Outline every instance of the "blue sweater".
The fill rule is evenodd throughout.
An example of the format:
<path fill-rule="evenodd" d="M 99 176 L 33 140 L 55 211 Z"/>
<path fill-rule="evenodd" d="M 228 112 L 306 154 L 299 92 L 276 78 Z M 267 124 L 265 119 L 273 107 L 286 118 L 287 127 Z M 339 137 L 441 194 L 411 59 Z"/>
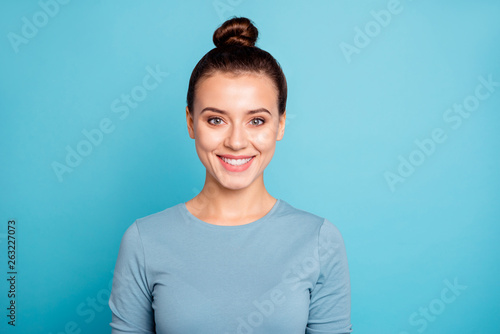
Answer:
<path fill-rule="evenodd" d="M 138 220 L 128 227 L 122 239 L 115 268 L 109 306 L 112 312 L 112 333 L 209 334 L 288 334 L 351 333 L 350 310 L 350 282 L 346 252 L 342 236 L 338 229 L 326 219 L 294 207 L 279 198 L 270 211 L 263 217 L 251 223 L 235 226 L 214 225 L 200 220 L 187 210 L 184 202 Z"/>

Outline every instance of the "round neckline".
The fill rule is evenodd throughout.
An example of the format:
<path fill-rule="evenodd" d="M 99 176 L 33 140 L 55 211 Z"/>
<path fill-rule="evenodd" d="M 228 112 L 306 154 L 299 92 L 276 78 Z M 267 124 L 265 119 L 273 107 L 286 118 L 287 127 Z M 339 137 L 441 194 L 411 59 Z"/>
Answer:
<path fill-rule="evenodd" d="M 209 228 L 218 229 L 225 229 L 229 230 L 244 229 L 256 226 L 265 221 L 269 219 L 270 216 L 272 216 L 282 202 L 278 197 L 271 210 L 267 212 L 264 216 L 252 222 L 240 225 L 218 225 L 206 222 L 200 219 L 195 216 L 188 210 L 185 202 L 180 203 L 180 207 L 182 212 L 192 221 L 196 223 L 201 226 L 205 226 Z"/>

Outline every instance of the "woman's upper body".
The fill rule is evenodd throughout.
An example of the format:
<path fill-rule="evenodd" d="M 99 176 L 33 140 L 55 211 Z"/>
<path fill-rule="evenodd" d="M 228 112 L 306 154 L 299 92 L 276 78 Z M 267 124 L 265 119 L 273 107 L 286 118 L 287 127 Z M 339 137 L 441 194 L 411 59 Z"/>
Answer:
<path fill-rule="evenodd" d="M 317 333 L 342 334 L 351 332 L 350 313 L 350 286 L 348 266 L 344 243 L 338 228 L 325 218 L 297 209 L 282 199 L 278 199 L 270 211 L 263 217 L 247 224 L 226 226 L 204 222 L 191 214 L 183 203 L 135 221 L 126 231 L 122 240 L 116 265 L 111 297 L 109 303 L 113 316 L 111 324 L 113 334 L 124 333 L 218 333 L 313 334 Z"/>
<path fill-rule="evenodd" d="M 136 221 L 126 231 L 120 247 L 109 305 L 113 314 L 113 333 L 309 333 L 350 333 L 350 285 L 345 247 L 340 233 L 334 225 L 324 218 L 299 210 L 269 194 L 265 188 L 263 175 L 274 154 L 276 142 L 283 138 L 285 127 L 287 88 L 285 76 L 276 60 L 267 52 L 255 46 L 258 31 L 247 18 L 234 18 L 226 22 L 214 32 L 215 47 L 196 64 L 190 79 L 187 97 L 186 117 L 189 136 L 194 139 L 197 153 L 206 170 L 204 188 L 193 199 Z"/>

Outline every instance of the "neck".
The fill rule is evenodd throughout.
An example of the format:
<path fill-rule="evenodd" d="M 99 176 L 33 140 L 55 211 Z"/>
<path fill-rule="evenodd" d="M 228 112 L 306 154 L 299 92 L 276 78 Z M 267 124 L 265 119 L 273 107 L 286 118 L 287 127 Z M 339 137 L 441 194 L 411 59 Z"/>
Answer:
<path fill-rule="evenodd" d="M 223 186 L 207 172 L 204 186 L 200 193 L 188 202 L 189 208 L 195 216 L 199 217 L 206 221 L 222 221 L 235 223 L 248 220 L 250 221 L 258 219 L 270 210 L 277 200 L 269 194 L 265 188 L 262 174 L 250 185 L 244 188 L 238 189 L 229 189 Z"/>

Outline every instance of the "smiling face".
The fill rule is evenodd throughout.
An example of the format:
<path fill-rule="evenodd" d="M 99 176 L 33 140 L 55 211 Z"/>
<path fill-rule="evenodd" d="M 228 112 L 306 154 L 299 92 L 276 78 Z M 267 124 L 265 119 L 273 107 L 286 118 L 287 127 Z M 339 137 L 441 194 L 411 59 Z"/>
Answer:
<path fill-rule="evenodd" d="M 241 189 L 249 186 L 256 180 L 263 178 L 263 172 L 273 157 L 277 140 L 281 140 L 284 133 L 286 112 L 280 118 L 278 109 L 277 96 L 277 90 L 268 76 L 251 73 L 237 75 L 226 73 L 217 72 L 212 75 L 199 81 L 192 110 L 193 114 L 192 119 L 187 107 L 186 113 L 189 135 L 194 139 L 197 153 L 202 163 L 207 170 L 207 176 L 211 177 L 224 187 L 230 189 Z"/>

